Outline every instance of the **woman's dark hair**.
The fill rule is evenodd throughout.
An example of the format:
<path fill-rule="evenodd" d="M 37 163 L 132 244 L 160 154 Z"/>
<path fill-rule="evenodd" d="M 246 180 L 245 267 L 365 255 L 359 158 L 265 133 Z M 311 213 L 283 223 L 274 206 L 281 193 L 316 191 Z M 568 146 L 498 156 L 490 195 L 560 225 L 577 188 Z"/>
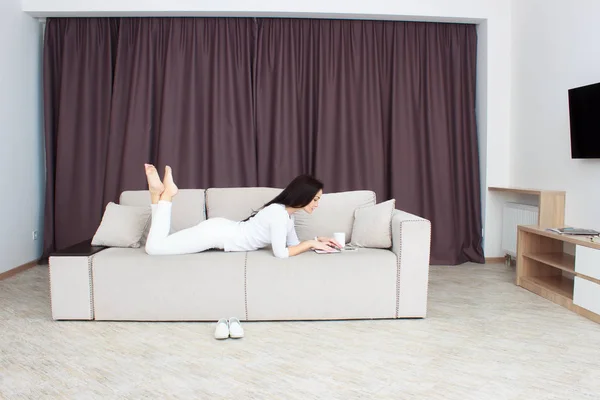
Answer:
<path fill-rule="evenodd" d="M 298 176 L 292 180 L 282 192 L 262 207 L 262 209 L 272 204 L 281 204 L 287 207 L 300 208 L 304 207 L 311 202 L 319 191 L 323 189 L 324 186 L 322 182 L 315 178 L 309 175 L 304 174 Z M 256 214 L 256 210 L 254 213 L 244 221 L 248 220 Z"/>

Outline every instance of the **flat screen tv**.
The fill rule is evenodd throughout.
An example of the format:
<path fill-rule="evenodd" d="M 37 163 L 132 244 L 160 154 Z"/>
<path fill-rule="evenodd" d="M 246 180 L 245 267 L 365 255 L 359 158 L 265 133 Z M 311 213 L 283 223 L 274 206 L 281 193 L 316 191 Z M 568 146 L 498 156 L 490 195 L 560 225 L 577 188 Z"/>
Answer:
<path fill-rule="evenodd" d="M 571 156 L 573 159 L 596 158 L 600 158 L 600 83 L 593 84 L 574 88 L 568 90 L 571 149 Z"/>

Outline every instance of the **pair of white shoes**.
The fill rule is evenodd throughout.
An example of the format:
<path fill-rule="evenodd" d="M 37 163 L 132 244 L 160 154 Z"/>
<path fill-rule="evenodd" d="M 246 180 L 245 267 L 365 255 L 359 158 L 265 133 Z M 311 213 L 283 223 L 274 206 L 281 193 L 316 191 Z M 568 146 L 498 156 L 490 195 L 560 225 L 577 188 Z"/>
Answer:
<path fill-rule="evenodd" d="M 228 319 L 224 318 L 221 319 L 217 322 L 214 335 L 216 339 L 223 340 L 221 339 L 226 339 L 229 337 L 236 339 L 244 337 L 244 331 L 238 318 L 233 317 Z"/>

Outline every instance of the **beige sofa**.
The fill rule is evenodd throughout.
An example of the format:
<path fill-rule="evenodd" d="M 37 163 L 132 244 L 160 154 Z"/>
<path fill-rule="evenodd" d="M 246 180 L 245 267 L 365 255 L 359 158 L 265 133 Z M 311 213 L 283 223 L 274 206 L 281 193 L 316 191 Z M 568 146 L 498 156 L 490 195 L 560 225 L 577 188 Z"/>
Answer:
<path fill-rule="evenodd" d="M 284 260 L 274 257 L 270 249 L 248 252 L 228 253 L 218 250 L 189 255 L 167 256 L 149 256 L 142 248 L 114 248 L 94 247 L 85 242 L 51 255 L 49 259 L 52 317 L 57 320 L 205 321 L 215 321 L 223 317 L 235 316 L 248 321 L 273 320 L 367 319 L 382 318 L 422 318 L 426 317 L 431 229 L 428 220 L 395 209 L 391 222 L 392 247 L 388 249 L 360 248 L 356 251 L 321 255 L 310 251 Z M 213 188 L 181 190 L 173 201 L 172 232 L 192 226 L 209 217 L 225 217 L 240 221 L 275 196 L 281 190 L 272 188 Z M 351 241 L 355 209 L 376 204 L 375 194 L 369 190 L 323 194 L 319 208 L 311 215 L 301 212 L 296 214 L 296 230 L 301 241 L 316 236 L 330 236 L 335 232 L 346 232 L 347 242 Z M 125 191 L 120 197 L 120 204 L 142 206 L 150 204 L 148 191 Z"/>

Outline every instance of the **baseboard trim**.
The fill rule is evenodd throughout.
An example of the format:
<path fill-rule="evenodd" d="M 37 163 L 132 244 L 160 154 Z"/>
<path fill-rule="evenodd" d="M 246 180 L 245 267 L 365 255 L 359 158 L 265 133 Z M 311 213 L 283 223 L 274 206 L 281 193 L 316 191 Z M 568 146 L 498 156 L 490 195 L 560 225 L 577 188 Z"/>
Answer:
<path fill-rule="evenodd" d="M 38 264 L 39 260 L 34 260 L 17 267 L 9 270 L 2 273 L 0 273 L 0 280 L 2 280 L 8 278 L 35 266 Z"/>
<path fill-rule="evenodd" d="M 485 258 L 485 263 L 488 264 L 492 264 L 505 263 L 506 261 L 505 257 L 488 257 L 490 258 Z"/>

